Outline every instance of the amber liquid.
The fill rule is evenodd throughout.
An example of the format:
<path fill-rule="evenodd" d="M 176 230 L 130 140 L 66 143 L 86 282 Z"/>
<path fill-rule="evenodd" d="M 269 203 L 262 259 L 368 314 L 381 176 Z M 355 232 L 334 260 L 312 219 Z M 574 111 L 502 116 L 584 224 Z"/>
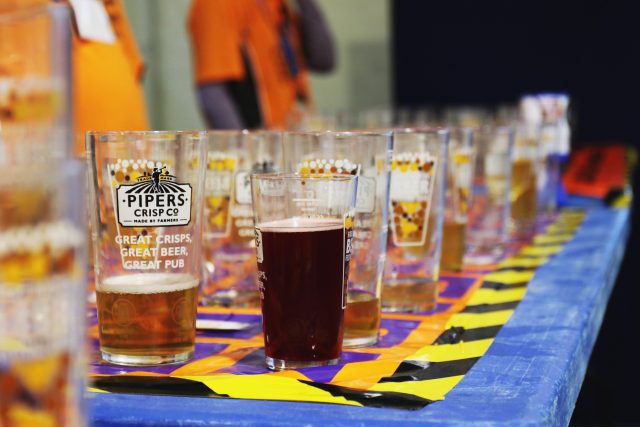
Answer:
<path fill-rule="evenodd" d="M 512 172 L 512 183 L 510 196 L 511 204 L 511 218 L 515 221 L 531 222 L 535 219 L 537 211 L 537 198 L 536 177 L 533 160 L 528 159 L 519 159 L 514 161 Z"/>
<path fill-rule="evenodd" d="M 392 279 L 386 280 L 382 295 L 383 307 L 389 311 L 400 312 L 416 312 L 427 311 L 435 309 L 438 292 L 438 287 L 436 282 L 423 278 L 406 277 L 401 279 Z"/>
<path fill-rule="evenodd" d="M 373 344 L 377 341 L 380 322 L 380 300 L 373 295 L 367 292 L 357 291 L 349 291 L 348 296 L 348 302 L 345 312 L 344 329 L 344 347 L 352 347 L 364 346 Z"/>
<path fill-rule="evenodd" d="M 451 222 L 445 222 L 443 228 L 441 255 L 441 269 L 448 271 L 458 271 L 462 270 L 465 247 L 465 239 L 466 223 Z"/>
<path fill-rule="evenodd" d="M 142 364 L 137 362 L 135 358 L 146 358 L 155 356 L 166 357 L 193 352 L 195 337 L 195 324 L 197 297 L 197 280 L 192 276 L 185 274 L 159 273 L 155 274 L 138 274 L 114 277 L 102 282 L 96 291 L 100 332 L 100 349 L 105 353 L 114 355 L 131 356 L 131 364 Z"/>
<path fill-rule="evenodd" d="M 257 227 L 261 232 L 262 262 L 258 262 L 258 275 L 264 297 L 262 301 L 263 323 L 266 356 L 280 361 L 301 362 L 320 362 L 338 359 L 342 351 L 344 307 L 345 303 L 343 270 L 345 266 L 344 225 L 340 220 L 290 219 L 262 224 Z"/>
<path fill-rule="evenodd" d="M 7 427 L 38 426 L 67 427 L 79 425 L 79 415 L 70 404 L 69 397 L 69 389 L 70 385 L 68 380 L 70 359 L 68 353 L 59 353 L 53 355 L 27 360 L 15 360 L 0 366 L 0 426 Z"/>

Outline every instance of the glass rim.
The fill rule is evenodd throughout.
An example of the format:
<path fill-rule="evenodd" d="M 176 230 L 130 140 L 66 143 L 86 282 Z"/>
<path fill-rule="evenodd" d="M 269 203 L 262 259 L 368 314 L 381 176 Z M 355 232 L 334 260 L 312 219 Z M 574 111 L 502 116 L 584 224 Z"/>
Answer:
<path fill-rule="evenodd" d="M 330 174 L 319 174 L 311 175 L 288 172 L 276 172 L 274 173 L 268 173 L 264 174 L 258 173 L 251 173 L 250 175 L 251 181 L 256 180 L 275 181 L 280 180 L 303 181 L 313 181 L 352 182 L 358 179 L 357 175 L 337 174 L 338 173 Z"/>
<path fill-rule="evenodd" d="M 452 129 L 448 126 L 428 126 L 418 126 L 400 127 L 392 128 L 393 134 L 433 134 L 441 136 L 450 134 Z"/>
<path fill-rule="evenodd" d="M 93 135 L 111 135 L 115 136 L 122 135 L 169 135 L 173 134 L 180 135 L 201 134 L 205 134 L 207 132 L 203 130 L 103 130 L 97 130 L 93 131 L 86 131 L 86 136 Z"/>
<path fill-rule="evenodd" d="M 201 131 L 208 137 L 234 138 L 247 139 L 247 140 L 258 137 L 275 137 L 282 138 L 283 132 L 284 131 L 272 129 L 258 129 L 254 130 L 246 129 L 209 129 Z"/>
<path fill-rule="evenodd" d="M 62 3 L 47 3 L 43 4 L 37 4 L 26 6 L 19 6 L 9 7 L 6 9 L 0 8 L 0 25 L 9 22 L 24 21 L 36 18 L 42 15 L 53 15 L 59 13 L 69 14 L 69 6 Z"/>
<path fill-rule="evenodd" d="M 201 131 L 208 135 L 214 136 L 216 135 L 227 136 L 239 136 L 248 135 L 252 132 L 247 129 L 206 129 Z"/>
<path fill-rule="evenodd" d="M 332 136 L 348 137 L 346 136 L 383 137 L 388 138 L 392 136 L 392 130 L 390 129 L 377 130 L 361 129 L 349 129 L 345 130 L 336 130 L 314 131 L 282 131 L 283 136 L 307 136 L 311 137 Z"/>

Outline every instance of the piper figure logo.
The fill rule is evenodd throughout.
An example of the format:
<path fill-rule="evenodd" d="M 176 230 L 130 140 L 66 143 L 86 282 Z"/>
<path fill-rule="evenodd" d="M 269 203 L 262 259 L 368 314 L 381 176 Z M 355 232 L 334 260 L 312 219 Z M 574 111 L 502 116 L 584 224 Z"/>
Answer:
<path fill-rule="evenodd" d="M 116 190 L 117 196 L 118 221 L 121 226 L 126 227 L 165 226 L 180 226 L 189 224 L 191 213 L 191 202 L 192 190 L 190 184 L 180 184 L 175 182 L 177 178 L 170 174 L 168 169 L 165 165 L 154 167 L 150 173 L 145 171 L 141 176 L 137 177 L 137 182 L 130 185 L 119 185 Z"/>

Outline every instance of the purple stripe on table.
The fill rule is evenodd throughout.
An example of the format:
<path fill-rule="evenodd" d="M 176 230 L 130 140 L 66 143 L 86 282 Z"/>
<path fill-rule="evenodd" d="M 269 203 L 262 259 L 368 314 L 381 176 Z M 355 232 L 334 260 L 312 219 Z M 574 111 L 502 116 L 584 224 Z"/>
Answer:
<path fill-rule="evenodd" d="M 440 297 L 445 298 L 460 298 L 464 296 L 469 289 L 470 289 L 477 279 L 470 277 L 455 277 L 443 275 L 440 280 L 446 281 L 447 284 L 443 292 L 440 293 Z"/>
<path fill-rule="evenodd" d="M 326 383 L 330 382 L 335 376 L 347 363 L 364 362 L 374 360 L 378 358 L 378 354 L 363 353 L 344 351 L 341 356 L 338 364 L 333 365 L 305 368 L 298 369 L 299 372 L 308 377 L 311 381 Z"/>
<path fill-rule="evenodd" d="M 375 347 L 386 348 L 392 347 L 403 342 L 408 336 L 421 322 L 417 320 L 409 320 L 387 319 L 381 319 L 381 328 L 387 330 L 387 333 L 383 336 Z"/>
<path fill-rule="evenodd" d="M 418 311 L 411 314 L 424 315 L 431 315 L 444 312 L 448 310 L 451 306 L 451 304 L 447 303 L 437 302 L 436 307 L 430 310 L 424 311 Z"/>

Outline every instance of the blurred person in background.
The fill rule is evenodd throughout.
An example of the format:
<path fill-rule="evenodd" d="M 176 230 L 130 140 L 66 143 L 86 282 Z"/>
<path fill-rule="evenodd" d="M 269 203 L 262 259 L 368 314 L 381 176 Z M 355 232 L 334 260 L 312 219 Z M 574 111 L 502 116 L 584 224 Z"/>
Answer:
<path fill-rule="evenodd" d="M 77 0 L 69 2 L 73 5 L 76 25 L 73 40 L 73 85 L 74 112 L 76 135 L 76 153 L 84 155 L 84 133 L 89 130 L 145 130 L 149 128 L 142 85 L 142 79 L 145 69 L 143 60 L 136 43 L 121 0 Z M 85 35 L 85 28 L 94 29 L 100 26 L 97 22 L 80 22 L 77 6 L 84 3 L 94 3 L 99 10 L 103 6 L 108 18 L 104 24 L 105 30 L 104 37 L 93 35 L 90 29 Z M 111 27 L 112 37 L 108 33 L 107 27 Z"/>
<path fill-rule="evenodd" d="M 57 3 L 68 3 L 72 10 L 72 93 L 75 133 L 74 150 L 76 155 L 84 157 L 85 149 L 84 135 L 87 130 L 147 130 L 148 124 L 141 82 L 144 71 L 144 64 L 136 44 L 121 0 L 68 0 Z M 52 0 L 2 0 L 2 9 L 40 5 L 55 2 Z"/>
<path fill-rule="evenodd" d="M 200 105 L 208 125 L 212 128 L 224 129 L 259 128 L 283 128 L 295 115 L 296 111 L 309 107 L 311 102 L 307 75 L 307 71 L 328 72 L 335 67 L 335 53 L 331 35 L 323 15 L 313 0 L 194 0 L 190 12 L 188 27 L 192 39 L 195 74 Z"/>

